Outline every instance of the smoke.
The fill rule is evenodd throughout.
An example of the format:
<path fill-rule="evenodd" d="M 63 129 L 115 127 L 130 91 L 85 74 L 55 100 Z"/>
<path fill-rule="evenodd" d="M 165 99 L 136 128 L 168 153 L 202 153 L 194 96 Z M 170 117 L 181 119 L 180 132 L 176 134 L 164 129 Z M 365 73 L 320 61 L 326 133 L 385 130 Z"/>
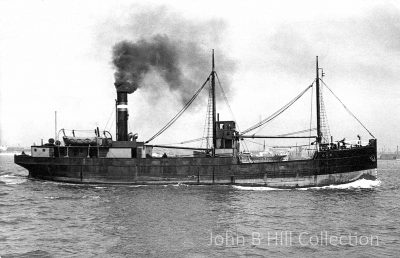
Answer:
<path fill-rule="evenodd" d="M 129 25 L 122 28 L 126 39 L 120 41 L 114 45 L 112 53 L 112 63 L 115 69 L 115 86 L 117 90 L 132 93 L 141 88 L 148 90 L 154 90 L 153 99 L 162 96 L 156 92 L 155 83 L 146 83 L 150 77 L 154 76 L 154 72 L 163 79 L 165 88 L 177 94 L 182 102 L 188 101 L 209 75 L 211 70 L 211 48 L 216 50 L 216 63 L 217 71 L 223 83 L 224 91 L 229 94 L 231 78 L 234 68 L 234 61 L 225 55 L 225 48 L 222 44 L 222 36 L 226 26 L 222 20 L 212 20 L 204 22 L 194 21 L 184 18 L 178 14 L 169 12 L 165 7 L 154 10 L 141 12 L 132 16 L 129 21 Z M 216 95 L 220 98 L 220 93 Z"/>
<path fill-rule="evenodd" d="M 182 72 L 179 66 L 179 62 L 178 58 L 179 54 L 175 42 L 171 42 L 166 35 L 157 35 L 148 40 L 142 39 L 136 42 L 123 41 L 116 44 L 113 49 L 113 64 L 117 70 L 115 74 L 115 85 L 118 91 L 124 91 L 130 93 L 132 93 L 142 86 L 143 79 L 152 67 L 159 73 L 171 89 L 174 89 L 181 86 L 182 82 Z"/>

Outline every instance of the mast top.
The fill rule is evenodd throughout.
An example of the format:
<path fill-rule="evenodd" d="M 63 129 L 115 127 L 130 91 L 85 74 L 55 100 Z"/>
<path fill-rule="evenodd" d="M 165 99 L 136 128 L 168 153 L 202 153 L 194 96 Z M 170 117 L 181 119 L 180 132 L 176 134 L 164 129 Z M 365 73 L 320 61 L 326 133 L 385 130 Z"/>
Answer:
<path fill-rule="evenodd" d="M 214 49 L 212 49 L 212 72 L 216 71 L 215 70 L 214 54 Z"/>

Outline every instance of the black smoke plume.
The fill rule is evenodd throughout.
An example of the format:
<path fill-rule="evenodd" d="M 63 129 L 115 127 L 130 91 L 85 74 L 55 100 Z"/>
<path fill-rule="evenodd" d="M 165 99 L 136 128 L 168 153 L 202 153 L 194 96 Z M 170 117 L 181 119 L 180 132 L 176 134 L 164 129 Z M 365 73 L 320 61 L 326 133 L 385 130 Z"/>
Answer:
<path fill-rule="evenodd" d="M 202 22 L 188 20 L 178 14 L 169 12 L 165 7 L 151 11 L 147 11 L 133 15 L 132 20 L 127 27 L 120 29 L 126 30 L 124 36 L 127 40 L 121 41 L 114 45 L 112 63 L 115 69 L 115 86 L 117 90 L 132 93 L 141 88 L 157 91 L 161 89 L 150 88 L 164 86 L 179 96 L 182 102 L 188 101 L 206 79 L 211 71 L 211 50 L 215 47 L 216 59 L 216 67 L 225 91 L 229 96 L 231 78 L 234 68 L 234 61 L 225 55 L 226 49 L 222 45 L 222 39 L 226 24 L 220 20 L 213 20 Z M 155 85 L 146 81 L 154 75 L 154 71 L 165 83 Z M 163 96 L 155 91 L 151 98 Z M 221 94 L 217 92 L 217 99 Z"/>
<path fill-rule="evenodd" d="M 122 91 L 132 93 L 142 86 L 142 81 L 151 68 L 155 69 L 162 77 L 171 89 L 182 87 L 182 72 L 179 63 L 179 54 L 177 48 L 177 42 L 173 42 L 165 35 L 157 35 L 148 40 L 142 39 L 136 42 L 122 41 L 115 45 L 113 49 L 113 64 L 117 70 L 115 73 L 115 85 L 118 91 Z"/>

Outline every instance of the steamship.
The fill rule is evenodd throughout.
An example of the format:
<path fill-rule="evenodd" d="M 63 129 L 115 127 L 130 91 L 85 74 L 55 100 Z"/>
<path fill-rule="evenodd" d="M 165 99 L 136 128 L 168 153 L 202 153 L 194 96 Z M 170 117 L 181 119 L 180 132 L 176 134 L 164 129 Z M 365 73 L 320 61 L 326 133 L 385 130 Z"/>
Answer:
<path fill-rule="evenodd" d="M 22 154 L 14 156 L 14 162 L 28 170 L 29 178 L 73 183 L 96 184 L 135 184 L 139 185 L 152 184 L 229 184 L 283 188 L 309 187 L 348 183 L 362 178 L 373 179 L 377 178 L 377 140 L 373 135 L 365 145 L 360 140 L 355 144 L 347 144 L 344 140 L 340 141 L 326 140 L 322 132 L 321 117 L 320 84 L 324 83 L 320 75 L 322 70 L 318 65 L 318 56 L 316 62 L 316 79 L 300 96 L 307 90 L 315 86 L 316 94 L 316 135 L 302 136 L 263 136 L 248 133 L 269 121 L 271 116 L 245 131 L 239 132 L 235 121 L 227 121 L 219 120 L 216 109 L 215 87 L 217 74 L 214 67 L 214 53 L 213 51 L 211 72 L 202 86 L 185 106 L 186 108 L 206 85 L 210 85 L 210 121 L 212 121 L 212 141 L 207 148 L 198 148 L 150 145 L 150 140 L 143 142 L 137 141 L 137 136 L 128 133 L 128 93 L 123 87 L 117 88 L 116 113 L 116 140 L 107 132 L 100 132 L 97 127 L 94 138 L 82 138 L 64 135 L 62 143 L 51 138 L 47 144 L 31 146 L 31 155 Z M 277 158 L 255 158 L 240 150 L 240 141 L 247 138 L 267 138 L 311 139 L 314 147 L 312 155 L 308 157 L 293 157 L 289 159 Z M 170 148 L 178 148 L 193 151 L 193 155 L 185 157 L 165 155 L 156 157 L 152 150 L 157 147 Z M 285 109 L 275 112 L 273 116 L 282 113 Z M 178 115 L 170 121 L 169 125 L 177 119 Z M 162 133 L 168 125 L 153 137 Z M 293 102 L 297 101 L 298 95 Z"/>

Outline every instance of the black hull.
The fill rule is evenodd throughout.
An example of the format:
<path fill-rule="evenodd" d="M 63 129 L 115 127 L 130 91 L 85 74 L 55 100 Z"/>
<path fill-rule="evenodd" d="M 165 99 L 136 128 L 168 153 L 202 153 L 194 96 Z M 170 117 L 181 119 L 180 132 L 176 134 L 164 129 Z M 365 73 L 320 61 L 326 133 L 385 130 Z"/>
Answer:
<path fill-rule="evenodd" d="M 113 184 L 174 184 L 178 183 L 193 184 L 233 184 L 278 187 L 285 188 L 319 186 L 351 182 L 362 177 L 371 178 L 376 177 L 377 160 L 376 142 L 367 146 L 348 149 L 319 151 L 313 159 L 256 163 L 242 163 L 235 157 L 214 157 L 158 158 L 101 158 L 33 157 L 26 155 L 15 155 L 15 163 L 27 169 L 31 178 L 74 183 Z"/>

